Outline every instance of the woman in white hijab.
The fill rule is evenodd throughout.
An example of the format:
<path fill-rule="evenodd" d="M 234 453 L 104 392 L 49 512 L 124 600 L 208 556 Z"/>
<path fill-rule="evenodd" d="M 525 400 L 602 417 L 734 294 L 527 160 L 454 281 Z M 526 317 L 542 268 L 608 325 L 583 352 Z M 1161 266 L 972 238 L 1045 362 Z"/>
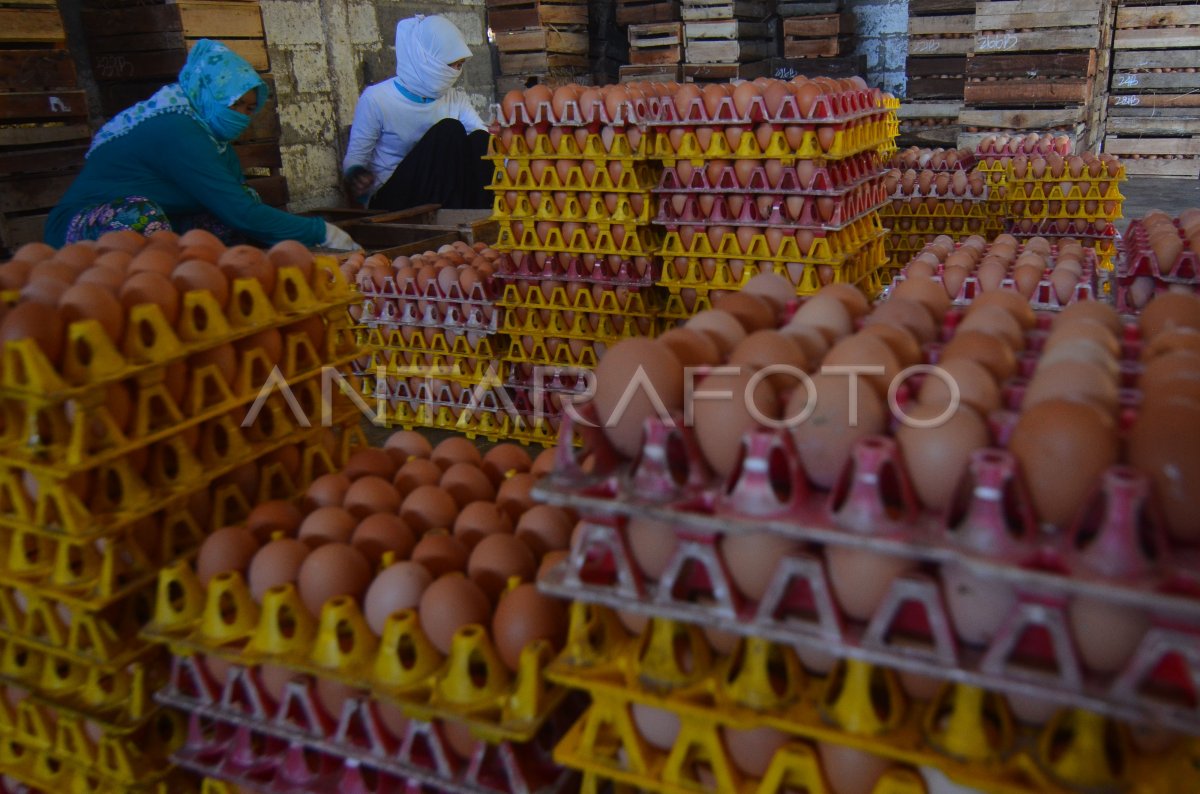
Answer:
<path fill-rule="evenodd" d="M 399 21 L 396 32 L 397 76 L 366 88 L 357 105 L 343 167 L 345 181 L 356 201 L 375 209 L 400 209 L 433 202 L 448 208 L 486 208 L 492 205 L 485 187 L 493 176 L 491 163 L 482 159 L 486 153 L 488 137 L 486 126 L 463 92 L 453 87 L 471 53 L 460 31 L 445 17 L 419 15 Z"/>

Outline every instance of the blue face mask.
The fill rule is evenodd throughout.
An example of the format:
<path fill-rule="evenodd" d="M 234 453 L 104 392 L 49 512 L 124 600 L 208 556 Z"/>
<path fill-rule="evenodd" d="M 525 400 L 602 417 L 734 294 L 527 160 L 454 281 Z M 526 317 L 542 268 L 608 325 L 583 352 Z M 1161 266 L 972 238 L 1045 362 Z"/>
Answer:
<path fill-rule="evenodd" d="M 234 140 L 242 134 L 251 122 L 251 117 L 230 108 L 220 108 L 206 120 L 215 138 L 221 141 L 229 142 Z"/>

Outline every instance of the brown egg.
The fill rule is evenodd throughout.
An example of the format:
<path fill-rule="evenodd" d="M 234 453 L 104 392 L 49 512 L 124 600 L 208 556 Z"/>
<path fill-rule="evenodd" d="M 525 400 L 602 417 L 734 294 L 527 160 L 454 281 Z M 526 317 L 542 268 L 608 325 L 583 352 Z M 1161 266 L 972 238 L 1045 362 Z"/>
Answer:
<path fill-rule="evenodd" d="M 803 350 L 795 340 L 777 331 L 769 330 L 762 330 L 750 334 L 735 348 L 727 363 L 731 366 L 742 367 L 744 371 L 751 374 L 767 367 L 789 367 L 799 370 L 808 370 L 809 363 Z M 791 386 L 795 378 L 784 373 L 768 376 L 768 381 L 776 392 Z"/>
<path fill-rule="evenodd" d="M 516 537 L 528 545 L 536 556 L 540 557 L 551 551 L 568 549 L 573 523 L 571 517 L 561 508 L 549 505 L 535 505 L 521 515 L 515 530 Z"/>
<path fill-rule="evenodd" d="M 400 515 L 419 536 L 432 529 L 448 529 L 452 527 L 459 508 L 453 497 L 442 488 L 431 485 L 420 485 L 415 488 L 405 497 L 400 510 Z"/>
<path fill-rule="evenodd" d="M 285 240 L 276 244 L 268 250 L 267 255 L 269 261 L 275 268 L 290 267 L 298 269 L 307 283 L 311 278 L 314 265 L 312 253 L 302 244 L 293 240 Z"/>
<path fill-rule="evenodd" d="M 973 452 L 990 444 L 985 421 L 973 410 L 964 405 L 946 417 L 947 407 L 922 404 L 905 409 L 906 420 L 924 423 L 933 422 L 931 426 L 919 427 L 902 424 L 896 435 L 913 487 L 924 508 L 941 513 L 948 508 Z"/>
<path fill-rule="evenodd" d="M 305 559 L 301 566 L 297 580 L 300 599 L 311 614 L 319 618 L 322 607 L 330 600 L 342 596 L 348 596 L 357 600 L 364 594 L 372 579 L 370 564 L 360 551 L 345 543 L 331 542 L 314 549 Z"/>
<path fill-rule="evenodd" d="M 1001 407 L 1000 390 L 992 373 L 979 363 L 962 357 L 940 362 L 939 367 L 956 386 L 962 403 L 984 417 Z M 952 397 L 949 385 L 945 379 L 929 374 L 921 385 L 918 400 L 922 405 L 940 407 L 949 405 Z"/>
<path fill-rule="evenodd" d="M 519 473 L 508 478 L 503 482 L 497 492 L 496 504 L 509 515 L 513 523 L 517 522 L 522 514 L 534 506 L 535 502 L 531 494 L 532 489 L 537 480 L 537 476 L 532 473 Z"/>
<path fill-rule="evenodd" d="M 272 500 L 256 505 L 245 519 L 245 526 L 261 541 L 268 541 L 274 532 L 289 536 L 294 535 L 298 530 L 304 516 L 298 508 L 289 501 L 281 500 Z"/>
<path fill-rule="evenodd" d="M 743 434 L 764 426 L 762 422 L 777 419 L 779 410 L 778 399 L 771 385 L 762 380 L 751 388 L 752 373 L 744 370 L 734 375 L 714 373 L 703 378 L 697 384 L 693 409 L 694 430 L 697 442 L 705 459 L 717 474 L 723 478 L 732 473 L 739 459 Z"/>
<path fill-rule="evenodd" d="M 1015 354 L 1010 346 L 999 337 L 978 331 L 966 331 L 955 335 L 942 351 L 939 363 L 952 360 L 959 357 L 978 362 L 989 370 L 998 383 L 1002 384 L 1016 373 L 1017 366 Z"/>
<path fill-rule="evenodd" d="M 1171 292 L 1158 294 L 1141 312 L 1139 318 L 1139 326 L 1143 340 L 1151 343 L 1159 333 L 1181 327 L 1200 329 L 1200 296 Z"/>
<path fill-rule="evenodd" d="M 1051 366 L 1039 368 L 1027 386 L 1021 406 L 1025 412 L 1035 405 L 1048 400 L 1064 400 L 1090 403 L 1107 415 L 1112 415 L 1118 407 L 1118 390 L 1115 382 L 1106 371 L 1089 362 L 1068 360 L 1056 362 Z"/>
<path fill-rule="evenodd" d="M 1056 323 L 1053 327 L 1042 348 L 1043 355 L 1062 345 L 1073 344 L 1078 341 L 1083 340 L 1101 347 L 1115 360 L 1121 355 L 1121 346 L 1108 327 L 1098 322 L 1090 320 L 1082 320 L 1065 324 Z"/>
<path fill-rule="evenodd" d="M 864 327 L 858 334 L 878 337 L 887 344 L 898 360 L 901 366 L 906 368 L 922 362 L 923 358 L 919 342 L 913 334 L 903 327 L 883 324 L 877 324 Z"/>
<path fill-rule="evenodd" d="M 411 554 L 412 561 L 422 564 L 434 577 L 456 571 L 461 572 L 465 571 L 470 551 L 457 539 L 451 536 L 444 530 L 439 529 L 430 531 L 420 538 Z"/>
<path fill-rule="evenodd" d="M 432 451 L 432 446 L 428 440 L 417 431 L 395 431 L 385 442 L 384 449 L 397 458 L 397 465 L 402 465 L 410 458 L 428 458 Z"/>
<path fill-rule="evenodd" d="M 421 597 L 419 605 L 420 626 L 432 644 L 443 654 L 449 653 L 454 635 L 459 629 L 472 624 L 488 625 L 492 609 L 487 597 L 477 584 L 461 574 L 451 573 L 440 577 L 427 587 Z"/>
<path fill-rule="evenodd" d="M 190 260 L 177 265 L 171 273 L 171 282 L 181 294 L 196 290 L 206 291 L 210 293 L 222 309 L 227 306 L 230 292 L 228 280 L 219 268 L 212 264 L 201 260 Z"/>
<path fill-rule="evenodd" d="M 1177 398 L 1160 400 L 1153 410 L 1143 410 L 1130 433 L 1129 444 L 1129 463 L 1150 478 L 1153 496 L 1162 512 L 1170 536 L 1179 542 L 1190 543 L 1200 536 L 1200 510 L 1197 505 L 1197 491 L 1193 486 L 1200 476 L 1200 405 L 1196 401 Z"/>
<path fill-rule="evenodd" d="M 774 327 L 776 323 L 775 310 L 771 304 L 755 296 L 742 293 L 721 293 L 714 303 L 714 307 L 719 310 L 733 315 L 743 327 L 747 333 Z"/>
<path fill-rule="evenodd" d="M 733 584 L 741 594 L 752 601 L 760 601 L 769 589 L 776 566 L 784 559 L 802 552 L 802 544 L 793 539 L 766 532 L 738 533 L 726 535 L 720 539 L 720 552 L 729 570 L 729 574 Z"/>
<path fill-rule="evenodd" d="M 247 578 L 250 593 L 257 602 L 261 603 L 267 591 L 274 587 L 290 583 L 295 584 L 298 580 L 300 568 L 310 552 L 310 547 L 304 542 L 294 538 L 281 538 L 267 543 L 258 550 L 250 561 Z"/>
<path fill-rule="evenodd" d="M 397 472 L 393 480 L 393 484 L 400 493 L 406 495 L 418 487 L 424 485 L 437 485 L 440 481 L 443 471 L 438 465 L 425 458 L 410 458 Z"/>
<path fill-rule="evenodd" d="M 125 325 L 125 310 L 109 290 L 97 285 L 83 283 L 71 286 L 60 297 L 58 306 L 64 322 L 68 325 L 79 320 L 94 319 L 101 325 L 115 346 L 119 347 L 124 337 Z"/>
<path fill-rule="evenodd" d="M 847 336 L 853 332 L 853 315 L 846 307 L 847 303 L 832 293 L 826 294 L 823 289 L 818 295 L 803 302 L 789 322 L 789 326 L 796 325 L 807 325 L 817 328 L 831 341 Z"/>
<path fill-rule="evenodd" d="M 657 341 L 669 349 L 685 368 L 689 367 L 712 366 L 721 363 L 722 357 L 717 345 L 709 334 L 678 326 L 657 337 Z"/>
<path fill-rule="evenodd" d="M 36 277 L 29 280 L 19 291 L 19 301 L 37 303 L 52 307 L 56 307 L 61 301 L 63 296 L 72 286 L 67 282 L 52 278 Z"/>
<path fill-rule="evenodd" d="M 460 508 L 474 501 L 489 501 L 495 498 L 496 489 L 488 475 L 477 465 L 472 463 L 455 463 L 446 469 L 440 480 L 439 485 L 452 496 Z"/>
<path fill-rule="evenodd" d="M 471 549 L 482 539 L 493 534 L 507 534 L 512 532 L 512 518 L 493 501 L 477 501 L 465 505 L 454 521 L 453 530 L 454 537 L 460 541 L 465 548 Z"/>
<path fill-rule="evenodd" d="M 226 343 L 206 350 L 202 350 L 194 354 L 187 359 L 187 364 L 194 372 L 202 368 L 215 367 L 218 375 L 230 386 L 234 386 L 237 379 L 239 358 L 233 345 Z"/>
<path fill-rule="evenodd" d="M 565 640 L 568 622 L 566 607 L 562 602 L 539 592 L 534 584 L 525 583 L 518 586 L 501 597 L 491 622 L 491 636 L 502 661 L 512 672 L 517 672 L 522 650 L 533 642 L 546 641 L 555 655 L 561 649 Z"/>
<path fill-rule="evenodd" d="M 643 420 L 657 415 L 657 402 L 670 411 L 682 408 L 683 390 L 683 367 L 668 348 L 652 340 L 635 338 L 624 340 L 608 349 L 596 368 L 596 387 L 594 403 L 606 437 L 616 450 L 627 457 L 633 457 L 640 450 Z M 658 398 L 653 401 L 647 394 L 647 389 Z M 629 401 L 623 400 L 628 391 L 632 397 Z"/>
<path fill-rule="evenodd" d="M 397 464 L 392 456 L 382 449 L 372 448 L 365 448 L 356 451 L 348 458 L 343 469 L 344 474 L 352 480 L 367 476 L 373 476 L 390 480 L 396 474 Z"/>
<path fill-rule="evenodd" d="M 495 602 L 504 589 L 509 578 L 515 576 L 526 582 L 532 581 L 536 572 L 537 562 L 532 552 L 526 544 L 511 534 L 498 533 L 484 536 L 472 550 L 467 565 L 468 576 L 477 583 L 491 601 Z"/>
<path fill-rule="evenodd" d="M 56 367 L 62 359 L 66 340 L 65 326 L 61 313 L 54 307 L 31 303 L 21 303 L 9 310 L 0 322 L 0 342 L 7 342 L 25 339 L 33 339 L 51 364 Z"/>
<path fill-rule="evenodd" d="M 438 444 L 432 451 L 430 459 L 444 470 L 457 463 L 466 463 L 478 466 L 482 462 L 482 457 L 477 447 L 470 441 L 461 437 L 454 436 L 446 439 Z"/>
<path fill-rule="evenodd" d="M 923 344 L 934 341 L 938 333 L 937 325 L 923 304 L 903 298 L 891 298 L 878 306 L 864 320 L 865 325 L 880 323 L 897 325 L 909 331 Z"/>
<path fill-rule="evenodd" d="M 397 515 L 381 512 L 363 518 L 353 532 L 350 543 L 364 555 L 373 566 L 377 565 L 385 552 L 392 552 L 396 560 L 402 560 L 409 556 L 416 542 L 416 538 L 405 522 Z"/>
<path fill-rule="evenodd" d="M 955 329 L 957 333 L 976 331 L 991 335 L 1001 339 L 1015 351 L 1022 350 L 1025 344 L 1021 326 L 1011 313 L 998 306 L 984 306 L 979 308 L 973 307 Z"/>
<path fill-rule="evenodd" d="M 883 340 L 872 334 L 855 334 L 841 340 L 831 348 L 822 362 L 822 367 L 882 367 L 882 373 L 861 375 L 862 379 L 873 387 L 882 399 L 886 399 L 890 386 L 899 374 L 901 366 L 890 346 Z"/>
<path fill-rule="evenodd" d="M 1065 528 L 1082 507 L 1083 499 L 1096 484 L 1098 478 L 1105 469 L 1117 462 L 1118 445 L 1114 427 L 1101 412 L 1086 404 L 1059 400 L 1047 400 L 1021 413 L 1008 447 L 1020 463 L 1024 480 L 1040 520 L 1060 528 Z"/>
<path fill-rule="evenodd" d="M 368 625 L 376 635 L 382 635 L 388 618 L 398 611 L 418 608 L 422 595 L 433 581 L 433 577 L 422 565 L 407 560 L 393 564 L 377 574 L 368 588 L 363 599 L 363 614 Z"/>
<path fill-rule="evenodd" d="M 822 490 L 831 489 L 844 468 L 854 444 L 861 438 L 883 432 L 886 425 L 886 407 L 873 389 L 858 389 L 856 407 L 850 397 L 850 381 L 848 375 L 812 375 L 815 403 L 814 411 L 803 421 L 790 427 L 809 481 Z M 784 421 L 793 421 L 803 413 L 811 398 L 805 386 L 797 386 L 784 412 Z"/>
<path fill-rule="evenodd" d="M 207 586 L 211 579 L 220 574 L 235 571 L 244 572 L 260 547 L 254 535 L 243 527 L 226 527 L 213 532 L 201 546 L 196 559 L 196 573 L 201 584 Z"/>
<path fill-rule="evenodd" d="M 239 245 L 228 248 L 221 254 L 216 264 L 231 282 L 240 279 L 252 278 L 258 280 L 267 298 L 273 297 L 276 281 L 276 269 L 270 263 L 265 253 L 259 249 L 249 245 Z"/>
<path fill-rule="evenodd" d="M 327 543 L 347 543 L 351 538 L 359 519 L 346 509 L 336 506 L 328 506 L 315 509 L 305 517 L 298 530 L 298 538 L 315 547 Z"/>
<path fill-rule="evenodd" d="M 510 443 L 502 443 L 495 446 L 483 455 L 480 467 L 489 478 L 494 486 L 498 486 L 510 472 L 516 473 L 529 471 L 532 461 L 527 451 L 518 444 Z"/>
<path fill-rule="evenodd" d="M 1122 325 L 1119 315 L 1113 307 L 1100 301 L 1081 301 L 1064 308 L 1058 315 L 1055 320 L 1054 326 L 1065 325 L 1076 322 L 1088 320 L 1097 322 L 1109 329 L 1115 338 L 1119 338 L 1122 333 Z"/>
<path fill-rule="evenodd" d="M 166 276 L 153 272 L 140 272 L 129 276 L 120 290 L 119 297 L 123 305 L 127 310 L 139 305 L 151 303 L 158 305 L 167 323 L 173 327 L 178 321 L 181 301 L 178 291 Z"/>
<path fill-rule="evenodd" d="M 152 272 L 165 277 L 170 276 L 178 262 L 178 253 L 158 247 L 147 247 L 133 257 L 126 266 L 126 273 L 130 276 L 142 272 Z"/>
<path fill-rule="evenodd" d="M 400 508 L 401 498 L 389 479 L 372 475 L 367 475 L 354 480 L 347 491 L 343 501 L 343 507 L 351 514 L 360 519 L 375 513 L 388 513 L 395 514 Z"/>
<path fill-rule="evenodd" d="M 547 448 L 540 453 L 534 460 L 529 472 L 534 478 L 539 478 L 548 474 L 554 469 L 555 463 L 556 452 L 555 448 Z"/>
<path fill-rule="evenodd" d="M 910 278 L 905 279 L 895 286 L 892 293 L 892 298 L 914 300 L 924 306 L 930 313 L 936 322 L 941 323 L 951 304 L 946 288 L 931 278 Z"/>
<path fill-rule="evenodd" d="M 725 727 L 721 729 L 721 734 L 731 760 L 740 771 L 754 778 L 760 778 L 765 775 L 776 752 L 791 740 L 786 733 L 770 727 L 760 727 L 743 730 Z"/>
<path fill-rule="evenodd" d="M 746 336 L 745 327 L 732 315 L 726 312 L 717 310 L 706 310 L 695 315 L 683 326 L 686 330 L 703 333 L 710 338 L 717 347 L 722 357 L 728 356 L 731 352 Z"/>
<path fill-rule="evenodd" d="M 310 510 L 321 507 L 340 507 L 351 484 L 350 478 L 341 473 L 331 473 L 320 476 L 311 483 L 305 493 L 304 502 L 304 508 Z"/>
<path fill-rule="evenodd" d="M 1190 352 L 1200 354 L 1200 331 L 1184 327 L 1178 327 L 1171 330 L 1161 332 L 1155 336 L 1154 340 L 1142 348 L 1140 358 L 1144 363 L 1153 361 L 1157 357 L 1177 352 Z"/>

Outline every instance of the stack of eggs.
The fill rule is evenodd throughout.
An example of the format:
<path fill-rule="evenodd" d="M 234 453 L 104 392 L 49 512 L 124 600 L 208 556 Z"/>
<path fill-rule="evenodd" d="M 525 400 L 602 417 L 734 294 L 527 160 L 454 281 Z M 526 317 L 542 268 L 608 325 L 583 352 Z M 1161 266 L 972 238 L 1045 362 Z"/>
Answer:
<path fill-rule="evenodd" d="M 1033 237 L 1021 244 L 1013 235 L 1001 234 L 989 245 L 979 236 L 969 237 L 957 246 L 949 236 L 940 236 L 929 243 L 903 270 L 897 281 L 910 277 L 930 278 L 941 283 L 955 304 L 967 305 L 980 293 L 1000 289 L 1013 289 L 1028 299 L 1035 309 L 1053 310 L 1077 301 L 1094 299 L 1096 291 L 1095 253 L 1073 238 L 1061 238 L 1054 247 L 1043 237 Z"/>
<path fill-rule="evenodd" d="M 323 367 L 345 367 L 357 352 L 345 309 L 353 297 L 332 259 L 313 256 L 298 243 L 281 243 L 267 252 L 248 246 L 227 247 L 206 231 L 183 234 L 116 232 L 59 249 L 30 243 L 0 268 L 5 303 L 0 308 L 0 417 L 0 480 L 5 494 L 0 519 L 5 561 L 0 578 L 5 604 L 0 629 L 6 651 L 6 748 L 0 772 L 36 789 L 122 790 L 145 785 L 173 790 L 170 753 L 183 738 L 182 726 L 157 708 L 150 696 L 167 671 L 156 648 L 139 638 L 160 568 L 192 554 L 212 529 L 237 520 L 259 499 L 292 497 L 315 476 L 340 461 L 346 426 L 358 424 L 358 413 L 348 401 L 331 406 L 331 425 L 319 428 Z"/>
<path fill-rule="evenodd" d="M 659 105 L 654 125 L 654 150 L 665 166 L 658 189 L 659 207 L 655 222 L 665 229 L 662 283 L 670 292 L 664 316 L 683 320 L 712 305 L 710 292 L 736 291 L 758 272 L 773 272 L 790 282 L 796 295 L 810 295 L 826 283 L 848 283 L 872 294 L 879 289 L 880 267 L 887 261 L 879 212 L 885 201 L 881 148 L 892 142 L 887 97 L 858 78 L 843 80 L 797 78 L 789 82 L 764 78 L 739 84 L 683 85 Z"/>
<path fill-rule="evenodd" d="M 985 234 L 988 218 L 986 211 L 987 187 L 984 174 L 959 169 L 943 161 L 940 165 L 918 171 L 913 167 L 903 171 L 894 167 L 885 178 L 884 186 L 891 199 L 880 212 L 883 222 L 890 230 L 888 249 L 889 258 L 895 265 L 906 262 L 934 237 L 945 236 L 957 242 L 968 236 Z"/>
<path fill-rule="evenodd" d="M 1029 133 L 1025 135 L 988 135 L 982 138 L 975 149 L 976 170 L 985 173 L 990 190 L 987 205 L 987 214 L 992 223 L 985 236 L 990 237 L 1006 229 L 1010 216 L 1007 198 L 1008 164 L 1012 158 L 1022 155 L 1027 157 L 1046 156 L 1053 153 L 1066 158 L 1070 153 L 1072 144 L 1069 137 L 1049 134 Z"/>
<path fill-rule="evenodd" d="M 1118 310 L 1131 313 L 1139 312 L 1158 292 L 1200 293 L 1200 211 L 1193 208 L 1182 211 L 1176 221 L 1161 211 L 1153 210 L 1141 219 L 1131 222 L 1125 236 L 1125 251 L 1116 269 L 1115 299 Z"/>
<path fill-rule="evenodd" d="M 261 502 L 241 523 L 221 529 L 204 542 L 193 567 L 183 562 L 163 572 L 155 621 L 146 633 L 185 651 L 162 699 L 219 724 L 179 752 L 186 764 L 215 777 L 261 787 L 301 785 L 285 753 L 271 749 L 279 742 L 296 743 L 320 761 L 305 768 L 304 791 L 350 791 L 358 775 L 372 775 L 381 790 L 400 790 L 411 780 L 459 791 L 500 784 L 502 790 L 542 790 L 539 767 L 549 767 L 542 730 L 562 699 L 540 679 L 546 662 L 563 646 L 567 625 L 566 605 L 538 592 L 534 583 L 539 567 L 565 558 L 575 518 L 566 510 L 534 504 L 529 492 L 548 466 L 512 444 L 501 444 L 483 455 L 467 440 L 454 436 L 433 447 L 417 432 L 399 431 L 380 448 L 361 449 L 348 457 L 345 469 L 319 477 L 306 490 L 301 507 L 282 501 Z M 258 754 L 219 753 L 235 727 L 250 734 Z"/>
<path fill-rule="evenodd" d="M 495 111 L 500 131 L 491 139 L 496 163 L 494 217 L 499 223 L 497 275 L 503 285 L 498 305 L 503 307 L 502 330 L 510 339 L 505 354 L 509 392 L 550 424 L 533 428 L 540 440 L 553 444 L 561 393 L 577 391 L 608 345 L 622 338 L 654 334 L 657 308 L 653 289 L 658 269 L 658 240 L 650 223 L 655 209 L 650 191 L 657 179 L 657 165 L 651 158 L 652 137 L 645 134 L 644 120 L 672 88 L 669 84 L 631 83 L 600 88 L 565 85 L 552 92 L 542 85 L 508 93 Z"/>
<path fill-rule="evenodd" d="M 1079 301 L 1056 313 L 1037 313 L 1018 290 L 982 290 L 969 306 L 956 308 L 942 283 L 914 274 L 873 309 L 853 288 L 827 287 L 788 317 L 780 311 L 793 297 L 790 283 L 765 275 L 661 338 L 617 344 L 600 364 L 585 457 L 564 464 L 540 487 L 550 500 L 577 505 L 583 524 L 570 559 L 544 573 L 544 590 L 618 609 L 642 671 L 613 687 L 611 673 L 562 675 L 596 695 L 593 705 L 559 758 L 648 790 L 686 772 L 672 765 L 702 741 L 720 788 L 775 772 L 797 737 L 930 767 L 981 790 L 1171 787 L 1190 742 L 1128 728 L 1115 720 L 1133 718 L 1193 733 L 1199 728 L 1187 688 L 1161 663 L 1164 646 L 1184 659 L 1200 651 L 1200 616 L 1191 561 L 1197 534 L 1196 484 L 1200 482 L 1200 417 L 1195 398 L 1200 296 L 1161 294 L 1132 326 L 1099 301 Z M 872 794 L 889 764 L 851 753 L 862 776 L 826 771 L 829 788 L 839 794 Z M 589 742 L 603 721 L 628 702 L 650 707 L 632 721 L 645 744 Z M 726 688 L 731 700 L 709 710 L 660 693 L 664 681 L 690 692 Z M 729 729 L 755 730 L 756 760 L 737 758 L 734 741 L 712 738 Z M 935 362 L 946 377 L 900 375 L 906 366 Z M 868 366 L 855 391 L 846 373 Z"/>
<path fill-rule="evenodd" d="M 1007 230 L 1020 237 L 1039 235 L 1055 238 L 1070 236 L 1082 241 L 1095 251 L 1102 269 L 1111 271 L 1115 262 L 1116 232 L 1113 222 L 1122 216 L 1123 197 L 1119 188 L 1125 177 L 1125 168 L 1114 155 L 1085 152 L 1079 156 L 1064 156 L 1053 151 L 1043 154 L 1017 154 L 1008 161 L 1006 183 L 1009 221 Z"/>
<path fill-rule="evenodd" d="M 505 363 L 499 360 L 501 313 L 494 306 L 500 295 L 495 273 L 499 253 L 478 242 L 472 246 L 460 241 L 425 253 L 388 260 L 384 255 L 353 254 L 342 263 L 343 273 L 357 284 L 364 300 L 352 309 L 365 355 L 355 364 L 363 392 L 375 407 L 384 405 L 384 414 L 377 420 L 386 426 L 406 428 L 423 427 L 452 430 L 490 439 L 510 438 L 526 440 L 530 425 L 517 420 L 506 408 L 512 405 L 494 392 L 505 381 Z"/>

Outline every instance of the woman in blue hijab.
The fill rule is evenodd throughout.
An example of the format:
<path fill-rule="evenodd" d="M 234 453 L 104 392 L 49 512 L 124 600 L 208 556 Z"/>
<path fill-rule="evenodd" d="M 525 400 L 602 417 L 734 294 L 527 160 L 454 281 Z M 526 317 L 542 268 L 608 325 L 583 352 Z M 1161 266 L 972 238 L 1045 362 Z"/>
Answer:
<path fill-rule="evenodd" d="M 163 229 L 181 233 L 193 228 L 207 228 L 229 243 L 250 241 L 270 245 L 285 239 L 340 249 L 357 247 L 344 231 L 317 218 L 300 217 L 265 205 L 244 182 L 242 168 L 230 143 L 239 137 L 268 99 L 267 86 L 249 63 L 218 42 L 202 39 L 192 49 L 177 81 L 115 116 L 94 136 L 83 170 L 48 217 L 44 240 L 54 246 L 98 237 L 109 231 L 129 229 L 147 235 Z"/>

